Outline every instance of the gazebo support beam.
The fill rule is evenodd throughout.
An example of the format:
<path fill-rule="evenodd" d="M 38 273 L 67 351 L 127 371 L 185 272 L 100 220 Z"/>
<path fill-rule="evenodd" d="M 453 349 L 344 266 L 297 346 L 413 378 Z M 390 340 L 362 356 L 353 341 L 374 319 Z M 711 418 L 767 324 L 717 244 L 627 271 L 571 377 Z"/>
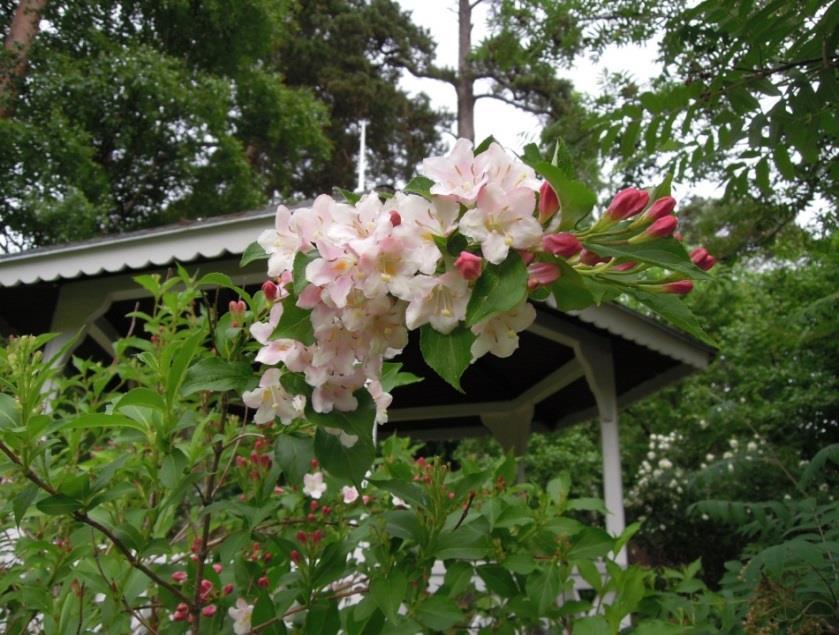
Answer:
<path fill-rule="evenodd" d="M 579 350 L 580 360 L 585 370 L 588 382 L 596 401 L 600 423 L 604 486 L 604 500 L 608 513 L 606 519 L 606 530 L 616 537 L 625 530 L 625 521 L 618 423 L 618 404 L 616 390 L 613 358 L 610 346 L 596 345 L 582 343 Z M 618 564 L 626 566 L 627 562 L 626 550 L 624 548 L 616 558 Z"/>

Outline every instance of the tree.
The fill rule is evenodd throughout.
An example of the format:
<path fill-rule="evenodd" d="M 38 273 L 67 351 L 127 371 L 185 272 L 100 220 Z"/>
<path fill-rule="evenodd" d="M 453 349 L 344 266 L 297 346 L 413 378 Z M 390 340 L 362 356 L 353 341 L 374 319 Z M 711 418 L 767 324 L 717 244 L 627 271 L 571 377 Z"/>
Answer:
<path fill-rule="evenodd" d="M 707 178 L 725 184 L 724 205 L 730 210 L 712 209 L 720 228 L 742 236 L 741 247 L 768 245 L 796 219 L 800 211 L 810 206 L 825 231 L 835 230 L 837 219 L 835 204 L 839 174 L 839 128 L 835 114 L 839 103 L 839 81 L 837 77 L 839 30 L 839 3 L 770 1 L 764 2 L 708 0 L 694 7 L 677 10 L 660 23 L 663 36 L 660 49 L 665 72 L 644 92 L 630 78 L 615 78 L 600 103 L 599 141 L 604 154 L 621 159 L 626 170 L 643 170 L 649 156 L 659 154 L 676 172 L 676 181 L 691 182 Z"/>
<path fill-rule="evenodd" d="M 49 3 L 42 18 L 50 25 L 31 44 L 26 71 L 15 76 L 10 94 L 14 116 L 0 121 L 0 206 L 3 250 L 85 238 L 99 234 L 249 209 L 272 200 L 308 196 L 325 188 L 325 180 L 340 176 L 328 185 L 349 186 L 358 143 L 349 125 L 364 115 L 376 126 L 371 132 L 372 163 L 386 179 L 395 179 L 435 147 L 440 119 L 422 96 L 411 100 L 395 88 L 397 72 L 393 64 L 377 61 L 378 48 L 396 40 L 406 51 L 427 45 L 392 2 L 381 0 L 325 3 L 319 15 L 314 9 L 278 0 L 140 2 L 125 0 Z M 7 0 L 0 4 L 0 18 L 9 23 L 19 5 Z M 317 32 L 316 16 L 332 15 L 328 31 Z"/>

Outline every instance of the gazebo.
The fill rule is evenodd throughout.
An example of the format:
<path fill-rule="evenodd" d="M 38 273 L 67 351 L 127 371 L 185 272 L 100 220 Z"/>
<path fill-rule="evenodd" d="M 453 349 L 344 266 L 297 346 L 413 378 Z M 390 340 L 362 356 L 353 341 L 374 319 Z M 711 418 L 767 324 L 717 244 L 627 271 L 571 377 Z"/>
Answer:
<path fill-rule="evenodd" d="M 423 382 L 398 389 L 383 434 L 396 433 L 424 440 L 455 439 L 492 433 L 505 449 L 524 453 L 531 432 L 552 430 L 596 417 L 600 423 L 607 530 L 616 535 L 624 529 L 618 417 L 620 409 L 709 364 L 715 350 L 689 336 L 618 304 L 611 303 L 567 314 L 544 304 L 538 305 L 536 322 L 520 336 L 520 349 L 508 360 L 485 355 L 463 375 L 464 395 L 455 391 L 424 364 L 416 340 L 405 350 L 402 360 L 406 369 L 426 378 Z M 92 357 L 113 355 L 113 342 L 128 331 L 130 321 L 126 316 L 138 303 L 149 302 L 148 293 L 131 279 L 140 273 L 163 272 L 176 261 L 191 270 L 224 272 L 240 285 L 259 285 L 265 278 L 263 261 L 239 268 L 239 260 L 246 247 L 273 221 L 273 210 L 258 210 L 0 256 L 0 335 L 55 331 L 61 335 L 48 344 L 48 354 L 58 351 L 65 342 L 81 330 L 84 335 L 77 348 L 77 354 Z"/>

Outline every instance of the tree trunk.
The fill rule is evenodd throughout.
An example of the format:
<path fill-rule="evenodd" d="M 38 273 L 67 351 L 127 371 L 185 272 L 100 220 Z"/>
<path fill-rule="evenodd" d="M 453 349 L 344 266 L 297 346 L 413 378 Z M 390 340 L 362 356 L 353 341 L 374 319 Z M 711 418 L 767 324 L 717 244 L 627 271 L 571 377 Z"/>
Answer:
<path fill-rule="evenodd" d="M 475 134 L 474 129 L 474 79 L 469 56 L 471 51 L 472 7 L 469 0 L 459 0 L 458 12 L 459 26 L 458 71 L 456 84 L 458 127 L 457 134 L 459 138 L 466 138 L 474 141 Z"/>
<path fill-rule="evenodd" d="M 0 72 L 0 118 L 6 118 L 12 113 L 12 103 L 15 93 L 15 84 L 25 75 L 29 52 L 39 29 L 41 17 L 48 0 L 20 0 L 14 15 L 4 44 L 7 52 L 7 57 Z"/>

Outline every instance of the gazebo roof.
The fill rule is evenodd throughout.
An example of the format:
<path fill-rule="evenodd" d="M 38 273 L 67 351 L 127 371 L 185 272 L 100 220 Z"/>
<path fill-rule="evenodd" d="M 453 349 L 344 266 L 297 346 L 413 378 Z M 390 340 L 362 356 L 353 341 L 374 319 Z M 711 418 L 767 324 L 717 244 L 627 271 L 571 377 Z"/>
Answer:
<path fill-rule="evenodd" d="M 403 355 L 405 368 L 426 378 L 423 382 L 397 390 L 388 429 L 422 438 L 454 438 L 485 433 L 481 415 L 514 416 L 524 403 L 534 404 L 533 429 L 552 429 L 596 415 L 596 399 L 588 388 L 578 349 L 581 343 L 609 350 L 614 364 L 614 382 L 618 405 L 623 407 L 710 363 L 715 350 L 686 334 L 621 305 L 612 303 L 568 314 L 544 305 L 537 306 L 538 320 L 521 338 L 521 349 L 508 360 L 485 356 L 466 372 L 462 381 L 467 394 L 459 394 L 425 366 L 414 340 Z M 239 271 L 237 262 L 246 247 L 273 221 L 273 210 L 266 209 L 179 223 L 157 228 L 33 250 L 0 257 L 0 332 L 43 332 L 55 328 L 54 316 L 62 287 L 66 292 L 93 293 L 110 294 L 105 312 L 98 315 L 96 323 L 115 333 L 126 332 L 126 315 L 141 295 L 127 276 L 162 268 L 176 261 L 205 271 L 222 270 L 231 275 L 238 274 L 241 284 L 257 284 L 264 276 L 264 262 L 256 262 Z M 117 288 L 134 289 L 115 294 Z"/>

